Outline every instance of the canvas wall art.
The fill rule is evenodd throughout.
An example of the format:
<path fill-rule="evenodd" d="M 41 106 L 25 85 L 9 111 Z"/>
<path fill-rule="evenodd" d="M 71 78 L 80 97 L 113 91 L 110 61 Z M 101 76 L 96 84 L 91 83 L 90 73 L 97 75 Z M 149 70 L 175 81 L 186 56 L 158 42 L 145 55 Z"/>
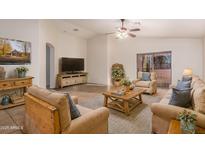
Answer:
<path fill-rule="evenodd" d="M 31 63 L 31 42 L 22 41 L 18 40 L 4 38 L 0 38 L 0 65 L 12 65 L 27 64 Z"/>

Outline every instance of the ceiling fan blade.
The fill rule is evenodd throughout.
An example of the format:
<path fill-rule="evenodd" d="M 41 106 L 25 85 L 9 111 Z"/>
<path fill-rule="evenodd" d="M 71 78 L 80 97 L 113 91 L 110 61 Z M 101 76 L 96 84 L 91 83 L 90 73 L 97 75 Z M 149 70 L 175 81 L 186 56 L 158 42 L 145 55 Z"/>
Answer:
<path fill-rule="evenodd" d="M 136 38 L 136 35 L 131 33 L 128 33 L 128 35 L 134 38 L 135 36 Z"/>
<path fill-rule="evenodd" d="M 133 29 L 128 30 L 132 32 L 135 31 L 140 31 L 140 28 L 135 28 Z"/>

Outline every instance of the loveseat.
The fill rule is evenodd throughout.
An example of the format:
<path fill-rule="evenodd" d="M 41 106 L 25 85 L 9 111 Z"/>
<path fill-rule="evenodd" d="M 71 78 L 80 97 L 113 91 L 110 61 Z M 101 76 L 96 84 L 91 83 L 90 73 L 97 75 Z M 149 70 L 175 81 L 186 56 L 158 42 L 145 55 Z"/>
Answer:
<path fill-rule="evenodd" d="M 31 86 L 33 87 L 28 88 L 28 93 L 25 94 L 25 116 L 24 133 L 35 133 L 33 134 L 41 133 L 45 134 L 46 133 L 51 134 L 55 133 L 78 134 L 86 134 L 93 133 L 91 134 L 102 133 L 108 133 L 108 122 L 109 112 L 107 108 L 103 107 L 93 110 L 84 107 L 79 105 L 76 105 L 81 114 L 81 116 L 71 121 L 70 108 L 66 94 L 58 92 L 54 92 L 35 86 Z M 78 104 L 78 97 L 72 97 L 74 102 Z"/>
<path fill-rule="evenodd" d="M 137 87 L 138 87 L 142 88 L 146 90 L 145 93 L 151 94 L 155 94 L 157 91 L 157 81 L 156 72 L 151 72 L 150 75 L 150 79 L 152 80 L 148 81 L 143 81 L 142 78 L 142 73 L 144 73 L 139 71 L 138 74 L 137 79 L 133 81 L 133 84 Z"/>
<path fill-rule="evenodd" d="M 172 93 L 172 89 L 170 87 L 170 89 L 164 97 L 159 103 L 153 103 L 151 106 L 151 110 L 153 114 L 152 119 L 152 132 L 155 133 L 162 133 L 164 134 L 168 132 L 169 125 L 170 121 L 176 119 L 176 118 L 179 113 L 184 111 L 185 109 L 197 115 L 197 120 L 196 125 L 202 128 L 205 128 L 205 83 L 197 76 L 193 75 L 192 77 L 192 81 L 191 86 L 193 88 L 191 92 L 192 104 L 192 105 L 189 109 L 172 105 L 169 105 L 169 101 L 171 97 Z"/>

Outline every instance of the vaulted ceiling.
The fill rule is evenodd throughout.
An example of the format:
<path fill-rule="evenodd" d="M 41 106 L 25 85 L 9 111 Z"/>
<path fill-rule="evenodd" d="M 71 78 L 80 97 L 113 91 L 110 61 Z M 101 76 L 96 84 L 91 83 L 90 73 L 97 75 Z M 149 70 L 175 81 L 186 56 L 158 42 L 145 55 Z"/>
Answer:
<path fill-rule="evenodd" d="M 143 20 L 139 19 L 127 19 L 125 23 L 125 26 L 129 28 L 139 28 L 142 30 L 140 31 L 135 33 L 137 37 L 156 37 L 177 38 L 200 38 L 205 37 L 205 20 L 187 19 L 186 20 L 180 19 L 163 19 L 165 20 L 159 19 L 149 19 Z M 120 27 L 121 23 L 119 19 L 67 19 L 65 20 L 55 20 L 56 25 L 62 30 L 64 31 L 83 38 L 90 38 L 96 35 L 105 35 L 105 33 L 115 32 L 118 27 Z M 74 31 L 74 29 L 78 29 L 78 31 Z"/>

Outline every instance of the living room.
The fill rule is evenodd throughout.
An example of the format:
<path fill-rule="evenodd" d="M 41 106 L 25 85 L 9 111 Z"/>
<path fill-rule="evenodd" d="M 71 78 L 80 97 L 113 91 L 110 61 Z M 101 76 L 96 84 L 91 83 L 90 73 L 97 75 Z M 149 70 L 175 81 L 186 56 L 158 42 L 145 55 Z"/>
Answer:
<path fill-rule="evenodd" d="M 0 18 L 0 142 L 2 153 L 63 153 L 68 151 L 74 153 L 116 153 L 120 154 L 129 153 L 176 153 L 201 153 L 204 141 L 205 126 L 205 17 L 203 2 L 195 1 L 171 1 L 157 0 L 153 1 L 139 0 L 116 1 L 108 0 L 101 1 L 91 0 L 87 1 L 77 0 L 73 1 L 69 0 L 53 1 L 27 0 L 15 1 L 1 1 Z"/>
<path fill-rule="evenodd" d="M 100 133 L 122 134 L 120 133 L 140 133 L 144 134 L 157 133 L 168 133 L 168 125 L 164 124 L 167 128 L 162 131 L 158 130 L 154 131 L 153 117 L 150 109 L 153 103 L 158 103 L 165 97 L 167 92 L 171 85 L 177 85 L 182 76 L 184 71 L 191 71 L 191 75 L 197 75 L 199 78 L 204 79 L 204 52 L 204 39 L 203 35 L 205 22 L 204 20 L 176 20 L 163 20 L 111 19 L 107 20 L 103 19 L 87 20 L 80 19 L 76 20 L 12 20 L 0 20 L 1 36 L 3 40 L 10 40 L 16 42 L 19 40 L 31 43 L 31 57 L 28 63 L 21 64 L 1 61 L 1 67 L 6 71 L 4 79 L 15 79 L 18 74 L 15 69 L 22 66 L 29 70 L 25 75 L 30 77 L 29 82 L 23 94 L 25 94 L 27 88 L 33 85 L 46 89 L 52 89 L 64 93 L 68 93 L 78 97 L 78 104 L 94 110 L 104 106 L 109 108 L 109 98 L 111 102 L 114 96 L 104 94 L 112 88 L 112 92 L 117 90 L 117 96 L 123 97 L 122 91 L 124 86 L 116 85 L 113 75 L 113 64 L 122 67 L 123 74 L 120 80 L 125 80 L 131 83 L 132 88 L 138 87 L 141 89 L 148 89 L 135 96 L 141 98 L 136 100 L 139 102 L 133 105 L 129 104 L 126 110 L 125 105 L 119 103 L 112 105 L 109 110 L 109 117 L 106 122 L 106 130 Z M 26 115 L 24 99 L 20 104 L 10 103 L 7 107 L 3 101 L 3 97 L 8 96 L 13 100 L 12 92 L 7 93 L 6 89 L 15 89 L 15 86 L 6 86 L 1 89 L 6 91 L 1 94 L 1 104 L 2 108 L 1 113 L 4 120 L 1 121 L 2 128 L 8 125 L 8 121 L 10 121 L 9 125 L 19 128 L 25 127 L 25 113 Z M 153 84 L 147 81 L 135 82 L 140 76 L 139 72 L 155 72 L 156 74 Z M 122 38 L 117 38 L 118 28 L 124 28 L 129 29 L 132 34 Z M 26 133 L 23 129 L 3 129 L 2 133 Z M 28 130 L 27 133 L 38 133 L 37 132 Z M 48 132 L 39 130 L 39 133 L 52 133 Z M 19 80 L 22 82 L 27 82 L 27 80 Z M 189 25 L 189 27 L 184 28 L 184 25 Z M 165 62 L 160 62 L 163 57 Z M 43 126 L 38 125 L 39 129 Z M 78 65 L 83 68 L 77 68 Z M 4 84 L 4 80 L 2 80 L 2 85 Z M 153 60 L 145 60 L 151 58 Z M 178 29 L 176 32 L 176 25 Z M 90 133 L 85 131 L 83 133 Z M 190 30 L 197 29 L 196 31 Z M 73 71 L 78 73 L 72 73 Z"/>

